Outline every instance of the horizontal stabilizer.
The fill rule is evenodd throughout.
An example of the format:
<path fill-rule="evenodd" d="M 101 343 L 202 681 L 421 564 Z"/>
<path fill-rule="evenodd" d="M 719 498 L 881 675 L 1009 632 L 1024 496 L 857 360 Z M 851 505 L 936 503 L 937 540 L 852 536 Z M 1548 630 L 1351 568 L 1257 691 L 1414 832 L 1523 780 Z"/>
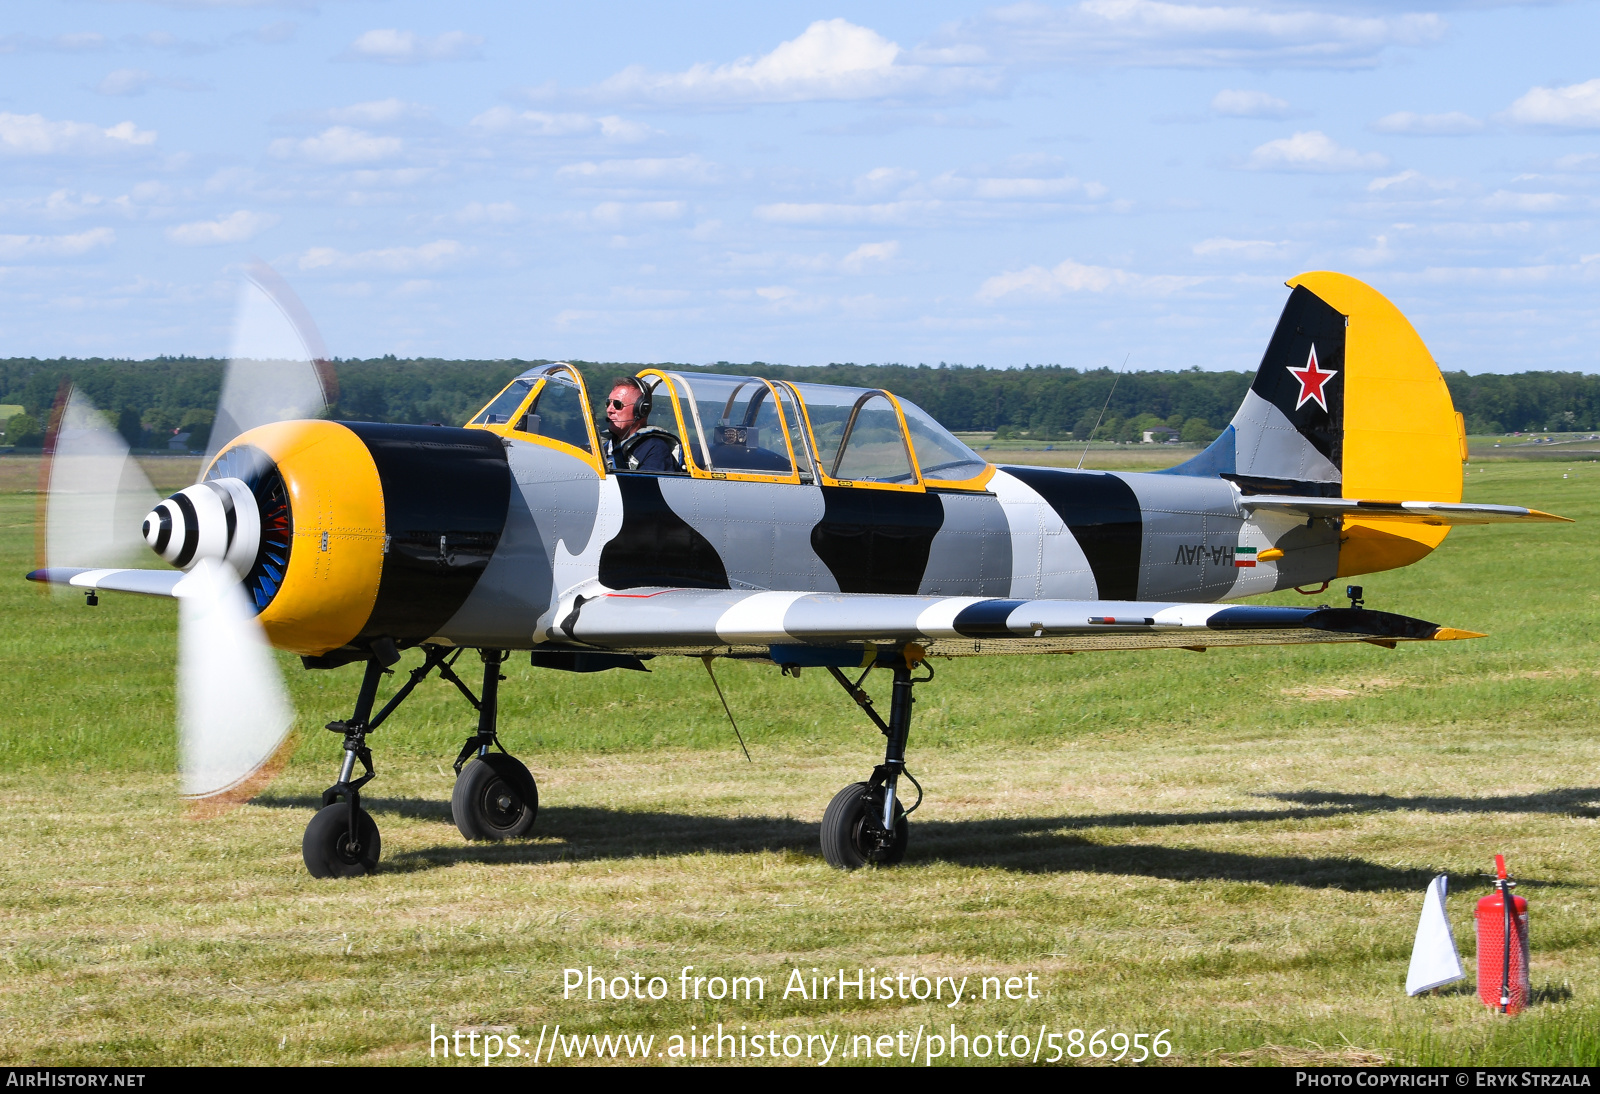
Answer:
<path fill-rule="evenodd" d="M 123 592 L 154 596 L 178 597 L 177 586 L 189 575 L 182 571 L 170 569 L 101 569 L 56 567 L 34 570 L 27 575 L 27 580 L 88 590 Z"/>
<path fill-rule="evenodd" d="M 1523 522 L 1572 522 L 1570 518 L 1517 506 L 1419 501 L 1389 501 L 1273 495 L 1254 495 L 1242 498 L 1240 504 L 1246 509 L 1276 512 L 1305 517 L 1346 517 L 1369 521 L 1388 521 L 1439 526 L 1476 525 Z"/>

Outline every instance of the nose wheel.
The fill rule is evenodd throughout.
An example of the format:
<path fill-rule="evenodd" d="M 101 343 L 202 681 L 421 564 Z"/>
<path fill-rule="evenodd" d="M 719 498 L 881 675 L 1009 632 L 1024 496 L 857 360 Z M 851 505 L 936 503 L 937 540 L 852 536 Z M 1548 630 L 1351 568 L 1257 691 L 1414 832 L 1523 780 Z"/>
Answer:
<path fill-rule="evenodd" d="M 381 852 L 381 837 L 376 824 L 365 810 L 356 805 L 353 811 L 347 803 L 337 803 L 323 807 L 317 812 L 305 831 L 302 848 L 304 861 L 311 875 L 318 878 L 350 877 L 366 875 L 375 871 Z"/>

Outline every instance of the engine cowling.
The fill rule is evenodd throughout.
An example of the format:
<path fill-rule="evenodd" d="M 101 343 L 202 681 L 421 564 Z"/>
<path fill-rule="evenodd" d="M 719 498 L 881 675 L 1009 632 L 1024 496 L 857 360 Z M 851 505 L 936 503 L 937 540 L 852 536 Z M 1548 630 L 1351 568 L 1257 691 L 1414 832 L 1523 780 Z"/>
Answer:
<path fill-rule="evenodd" d="M 500 438 L 477 429 L 293 420 L 250 429 L 219 453 L 201 481 L 161 502 L 145 520 L 145 539 L 167 562 L 188 569 L 205 557 L 228 562 L 239 575 L 273 645 L 312 657 L 386 637 L 406 646 L 436 636 L 470 594 L 498 544 L 506 520 L 511 478 Z"/>

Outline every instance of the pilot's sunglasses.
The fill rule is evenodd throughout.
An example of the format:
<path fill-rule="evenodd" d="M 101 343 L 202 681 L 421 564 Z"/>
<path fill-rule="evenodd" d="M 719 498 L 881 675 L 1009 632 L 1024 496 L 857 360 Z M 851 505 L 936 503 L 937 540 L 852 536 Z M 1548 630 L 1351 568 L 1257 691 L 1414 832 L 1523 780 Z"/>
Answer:
<path fill-rule="evenodd" d="M 621 410 L 627 409 L 634 404 L 626 403 L 620 400 L 612 399 L 609 400 L 609 404 L 612 409 Z"/>

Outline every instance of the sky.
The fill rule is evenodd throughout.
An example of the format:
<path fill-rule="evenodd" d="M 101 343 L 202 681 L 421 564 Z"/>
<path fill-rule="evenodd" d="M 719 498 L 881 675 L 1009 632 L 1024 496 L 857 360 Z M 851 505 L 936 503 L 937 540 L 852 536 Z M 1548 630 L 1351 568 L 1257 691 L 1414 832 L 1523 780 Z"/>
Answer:
<path fill-rule="evenodd" d="M 1076 3 L 492 3 L 53 0 L 6 6 L 0 17 L 0 357 L 225 355 L 242 271 L 255 258 L 271 264 L 302 297 L 332 355 L 689 362 L 1056 364 L 1081 368 L 1254 369 L 1295 273 L 1332 268 L 1369 281 L 1407 314 L 1446 370 L 1600 370 L 1600 3 L 1081 0 Z"/>

